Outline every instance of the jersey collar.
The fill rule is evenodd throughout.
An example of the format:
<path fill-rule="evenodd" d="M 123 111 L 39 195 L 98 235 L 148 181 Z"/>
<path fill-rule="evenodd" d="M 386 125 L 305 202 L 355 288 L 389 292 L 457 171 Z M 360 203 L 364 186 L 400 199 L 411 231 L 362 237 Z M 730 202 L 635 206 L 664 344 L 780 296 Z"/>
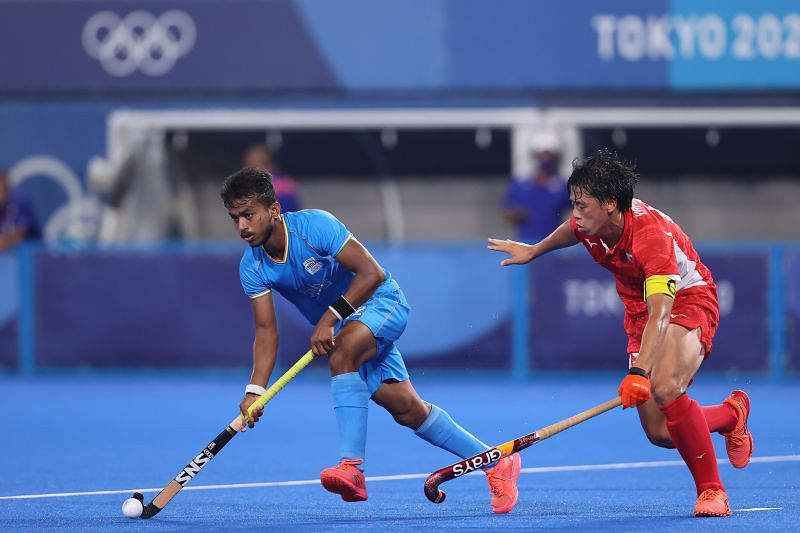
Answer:
<path fill-rule="evenodd" d="M 280 264 L 285 264 L 288 258 L 289 248 L 289 237 L 288 226 L 284 214 L 281 214 L 281 218 L 285 234 L 285 243 L 282 260 L 277 260 L 270 255 L 262 245 L 262 249 L 267 258 L 271 260 L 273 263 Z"/>
<path fill-rule="evenodd" d="M 609 249 L 601 238 L 600 241 L 601 243 L 606 250 L 606 255 L 613 255 L 620 249 L 627 246 L 630 239 L 630 235 L 632 230 L 632 217 L 631 210 L 629 209 L 623 213 L 623 217 L 624 225 L 622 234 L 614 246 Z"/>

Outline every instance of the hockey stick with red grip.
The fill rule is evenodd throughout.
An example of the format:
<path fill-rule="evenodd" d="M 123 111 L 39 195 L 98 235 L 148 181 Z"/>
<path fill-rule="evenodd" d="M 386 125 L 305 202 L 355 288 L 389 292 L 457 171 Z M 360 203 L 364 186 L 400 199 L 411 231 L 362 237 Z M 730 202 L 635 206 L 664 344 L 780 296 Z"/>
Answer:
<path fill-rule="evenodd" d="M 425 481 L 424 490 L 426 496 L 432 503 L 442 503 L 445 499 L 445 492 L 439 489 L 440 484 L 486 466 L 497 461 L 503 457 L 511 455 L 598 415 L 613 409 L 621 404 L 621 399 L 616 397 L 592 408 L 523 436 L 506 442 L 479 454 L 438 470 L 430 475 Z"/>

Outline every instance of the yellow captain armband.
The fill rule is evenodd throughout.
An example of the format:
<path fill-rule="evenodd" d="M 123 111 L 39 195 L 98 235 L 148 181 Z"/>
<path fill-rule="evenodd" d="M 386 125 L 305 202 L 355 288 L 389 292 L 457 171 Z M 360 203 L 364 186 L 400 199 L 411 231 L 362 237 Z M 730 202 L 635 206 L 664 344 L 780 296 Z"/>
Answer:
<path fill-rule="evenodd" d="M 655 294 L 664 294 L 674 299 L 676 294 L 676 281 L 665 275 L 655 275 L 646 279 L 644 283 L 644 297 L 645 301 L 651 296 Z"/>

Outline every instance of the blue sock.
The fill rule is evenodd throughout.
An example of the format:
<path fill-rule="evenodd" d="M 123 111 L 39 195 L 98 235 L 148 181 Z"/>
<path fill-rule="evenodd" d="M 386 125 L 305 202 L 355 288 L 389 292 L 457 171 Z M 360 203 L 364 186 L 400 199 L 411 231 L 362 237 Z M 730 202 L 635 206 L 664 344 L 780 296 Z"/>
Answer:
<path fill-rule="evenodd" d="M 331 388 L 333 399 L 333 405 L 339 431 L 340 455 L 342 459 L 365 459 L 368 405 L 370 395 L 366 384 L 360 377 L 358 372 L 351 372 L 333 376 L 331 380 Z M 363 462 L 359 467 L 363 470 Z"/>
<path fill-rule="evenodd" d="M 464 459 L 482 453 L 490 448 L 455 422 L 448 413 L 437 406 L 432 404 L 431 412 L 419 428 L 414 431 L 417 436 L 438 447 L 446 450 Z"/>

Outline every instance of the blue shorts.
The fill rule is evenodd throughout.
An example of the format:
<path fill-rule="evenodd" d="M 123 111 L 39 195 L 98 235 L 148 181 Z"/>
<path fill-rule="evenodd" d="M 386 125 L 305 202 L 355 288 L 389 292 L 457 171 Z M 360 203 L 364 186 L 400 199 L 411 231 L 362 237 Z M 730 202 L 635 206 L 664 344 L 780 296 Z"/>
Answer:
<path fill-rule="evenodd" d="M 346 324 L 352 321 L 359 321 L 369 328 L 376 340 L 376 355 L 364 363 L 359 370 L 359 374 L 366 383 L 371 396 L 385 381 L 404 381 L 410 378 L 401 354 L 395 344 L 405 329 L 410 308 L 401 289 L 395 285 L 395 290 L 379 290 L 368 300 L 353 313 L 337 325 L 336 333 Z"/>

